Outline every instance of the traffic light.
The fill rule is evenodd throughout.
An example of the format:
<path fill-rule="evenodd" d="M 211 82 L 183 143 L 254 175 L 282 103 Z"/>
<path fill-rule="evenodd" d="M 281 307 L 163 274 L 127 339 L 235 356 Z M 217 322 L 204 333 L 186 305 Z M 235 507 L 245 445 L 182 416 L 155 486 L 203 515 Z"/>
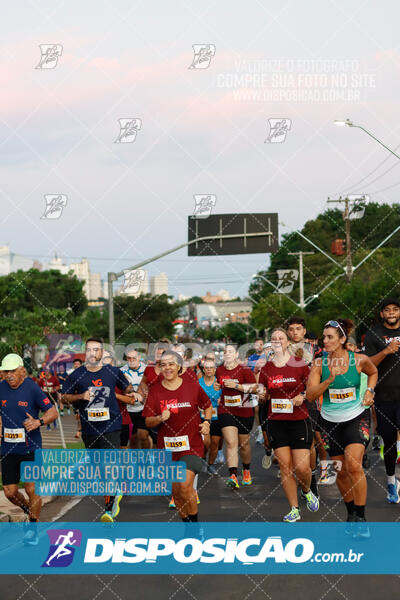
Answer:
<path fill-rule="evenodd" d="M 345 254 L 345 239 L 336 239 L 332 242 L 331 247 L 331 253 L 335 255 L 341 256 Z"/>

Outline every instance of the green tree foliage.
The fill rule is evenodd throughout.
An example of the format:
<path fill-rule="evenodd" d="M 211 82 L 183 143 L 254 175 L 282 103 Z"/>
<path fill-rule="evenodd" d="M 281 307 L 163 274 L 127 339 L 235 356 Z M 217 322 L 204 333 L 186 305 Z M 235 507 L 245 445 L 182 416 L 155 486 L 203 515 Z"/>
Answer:
<path fill-rule="evenodd" d="M 333 256 L 343 267 L 337 267 L 326 257 L 315 249 L 313 255 L 304 257 L 304 276 L 305 298 L 311 299 L 306 308 L 305 316 L 308 328 L 320 334 L 326 321 L 333 318 L 345 317 L 353 319 L 357 326 L 358 333 L 363 333 L 375 318 L 378 312 L 379 301 L 387 294 L 399 294 L 400 264 L 398 259 L 400 242 L 400 233 L 396 233 L 360 267 L 355 271 L 350 285 L 344 276 L 346 256 Z M 371 202 L 366 208 L 364 218 L 351 222 L 352 261 L 355 267 L 392 232 L 400 225 L 400 216 L 399 205 L 381 205 Z M 249 293 L 256 302 L 253 308 L 252 321 L 258 329 L 266 328 L 283 323 L 289 316 L 301 314 L 300 310 L 286 298 L 278 301 L 272 287 L 258 277 L 250 286 Z M 329 210 L 316 218 L 306 223 L 301 232 L 330 255 L 331 243 L 336 238 L 345 238 L 344 223 L 341 212 L 337 210 Z M 313 247 L 294 232 L 284 235 L 279 251 L 272 255 L 270 269 L 259 274 L 277 284 L 277 269 L 298 268 L 298 257 L 288 256 L 288 252 L 313 251 Z M 299 303 L 299 288 L 296 284 L 290 296 L 295 302 Z M 322 293 L 323 288 L 338 276 L 337 280 Z M 312 300 L 314 293 L 319 297 Z"/>
<path fill-rule="evenodd" d="M 120 296 L 115 299 L 115 330 L 117 343 L 128 343 L 134 341 L 153 342 L 163 337 L 172 337 L 174 330 L 173 321 L 178 318 L 180 303 L 170 303 L 166 295 L 153 296 L 147 295 L 142 295 L 137 298 L 126 296 Z"/>
<path fill-rule="evenodd" d="M 35 307 L 41 307 L 44 311 L 52 309 L 64 309 L 69 306 L 75 315 L 81 314 L 87 306 L 87 300 L 83 292 L 83 283 L 72 275 L 65 275 L 56 270 L 42 271 L 32 269 L 25 272 L 21 270 L 0 278 L 0 288 L 1 308 L 3 316 L 13 315 L 19 310 L 33 311 Z"/>

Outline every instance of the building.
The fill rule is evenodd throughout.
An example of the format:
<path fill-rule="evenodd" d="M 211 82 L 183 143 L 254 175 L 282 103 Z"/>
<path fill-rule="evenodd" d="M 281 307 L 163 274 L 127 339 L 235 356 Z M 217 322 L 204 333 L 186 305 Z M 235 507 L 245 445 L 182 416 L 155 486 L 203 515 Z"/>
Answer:
<path fill-rule="evenodd" d="M 221 327 L 229 322 L 238 322 L 247 324 L 249 320 L 252 308 L 252 304 L 249 302 L 231 302 L 227 303 L 219 302 L 218 304 L 212 303 L 196 304 L 195 307 L 198 327 L 208 328 L 209 327 Z"/>
<path fill-rule="evenodd" d="M 89 264 L 87 259 L 83 258 L 80 263 L 71 263 L 68 268 L 79 280 L 84 282 L 83 291 L 88 300 L 96 300 L 100 297 L 103 297 L 103 289 L 100 273 L 91 273 Z"/>
<path fill-rule="evenodd" d="M 202 297 L 203 302 L 204 302 L 208 304 L 219 302 L 225 302 L 229 300 L 230 296 L 228 291 L 222 289 L 214 295 L 212 295 L 210 291 L 207 291 L 206 295 Z"/>
<path fill-rule="evenodd" d="M 165 294 L 168 295 L 168 278 L 166 273 L 161 273 L 151 277 L 150 282 L 150 293 L 152 296 Z"/>

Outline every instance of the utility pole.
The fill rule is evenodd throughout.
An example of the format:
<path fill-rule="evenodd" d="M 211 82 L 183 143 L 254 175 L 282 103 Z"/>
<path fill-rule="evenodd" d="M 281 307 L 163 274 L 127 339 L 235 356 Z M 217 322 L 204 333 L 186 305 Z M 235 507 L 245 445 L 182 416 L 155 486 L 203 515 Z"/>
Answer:
<path fill-rule="evenodd" d="M 299 308 L 304 309 L 306 305 L 305 306 L 304 295 L 304 289 L 303 266 L 303 256 L 306 255 L 310 255 L 315 253 L 313 252 L 306 252 L 301 251 L 297 252 L 293 252 L 287 253 L 290 255 L 299 256 L 299 283 L 300 289 Z"/>
<path fill-rule="evenodd" d="M 328 203 L 337 203 L 346 205 L 344 211 L 342 214 L 345 222 L 346 240 L 346 276 L 347 282 L 351 282 L 353 274 L 353 270 L 351 252 L 351 246 L 350 223 L 350 201 L 348 197 L 344 198 L 339 197 L 339 199 L 335 200 L 328 198 Z"/>

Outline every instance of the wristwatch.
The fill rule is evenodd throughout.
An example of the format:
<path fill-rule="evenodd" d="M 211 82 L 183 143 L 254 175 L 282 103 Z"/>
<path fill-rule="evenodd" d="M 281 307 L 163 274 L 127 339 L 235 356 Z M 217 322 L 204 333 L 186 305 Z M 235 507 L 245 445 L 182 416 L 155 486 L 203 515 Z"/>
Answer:
<path fill-rule="evenodd" d="M 208 422 L 211 426 L 211 419 L 204 419 L 203 423 L 204 422 Z"/>
<path fill-rule="evenodd" d="M 40 418 L 39 420 L 40 422 L 40 426 L 44 426 L 45 424 L 44 420 L 42 419 L 44 418 Z"/>
<path fill-rule="evenodd" d="M 370 393 L 375 394 L 375 388 L 369 387 L 367 387 L 367 391 L 372 392 Z"/>

